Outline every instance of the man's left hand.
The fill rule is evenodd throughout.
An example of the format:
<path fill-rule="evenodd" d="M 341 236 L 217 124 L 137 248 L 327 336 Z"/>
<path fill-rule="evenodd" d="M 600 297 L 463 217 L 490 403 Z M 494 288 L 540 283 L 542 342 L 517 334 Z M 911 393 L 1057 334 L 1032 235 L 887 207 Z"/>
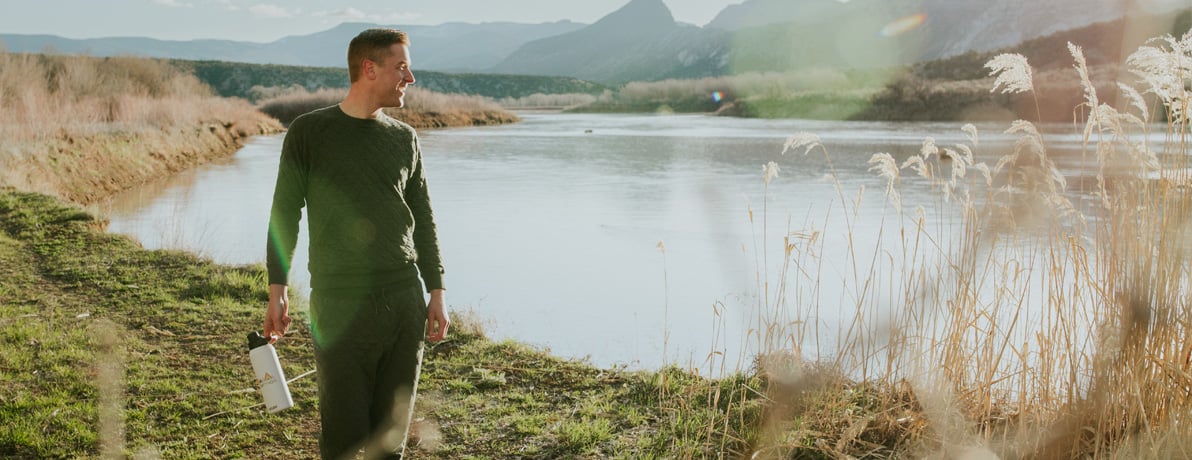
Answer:
<path fill-rule="evenodd" d="M 440 289 L 435 289 L 430 291 L 430 298 L 428 305 L 426 340 L 433 343 L 438 342 L 446 338 L 447 333 L 450 322 L 449 316 L 445 307 L 444 295 L 444 290 Z"/>

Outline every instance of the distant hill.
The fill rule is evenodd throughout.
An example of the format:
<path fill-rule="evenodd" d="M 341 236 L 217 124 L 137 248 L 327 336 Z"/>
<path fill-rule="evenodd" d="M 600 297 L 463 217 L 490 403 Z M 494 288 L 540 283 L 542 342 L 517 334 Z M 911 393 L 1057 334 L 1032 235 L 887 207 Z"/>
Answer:
<path fill-rule="evenodd" d="M 49 50 L 70 54 L 89 54 L 95 56 L 133 55 L 146 57 L 329 67 L 346 67 L 346 47 L 351 38 L 364 29 L 379 25 L 360 23 L 346 23 L 325 31 L 308 35 L 290 36 L 268 43 L 261 43 L 215 40 L 172 41 L 129 37 L 89 39 L 71 39 L 47 35 L 0 34 L 0 48 L 12 52 L 41 52 Z M 433 26 L 396 26 L 410 34 L 412 45 L 412 59 L 417 69 L 448 71 L 480 71 L 490 68 L 526 42 L 579 29 L 586 25 L 567 21 L 538 24 L 496 23 L 469 24 L 449 23 Z"/>
<path fill-rule="evenodd" d="M 411 33 L 414 68 L 437 71 L 564 76 L 616 85 L 630 81 L 731 75 L 752 72 L 780 72 L 820 67 L 871 68 L 906 65 L 975 52 L 987 52 L 1058 32 L 1140 13 L 1140 5 L 1162 4 L 1173 10 L 1181 0 L 747 0 L 725 8 L 704 28 L 676 22 L 663 0 L 631 0 L 592 25 L 564 21 L 539 24 L 493 23 L 472 24 L 450 23 L 432 26 L 396 26 Z M 309 35 L 290 36 L 266 44 L 217 40 L 167 41 L 138 38 L 75 40 L 43 35 L 0 35 L 0 47 L 17 52 L 42 52 L 47 46 L 64 53 L 88 53 L 99 56 L 124 55 L 343 68 L 346 43 L 359 31 L 376 24 L 351 23 Z"/>
<path fill-rule="evenodd" d="M 975 51 L 986 51 L 1066 29 L 1118 18 L 1128 13 L 1119 0 L 1000 0 L 978 1 L 934 0 L 749 0 L 726 8 L 703 29 L 675 23 L 662 0 L 632 0 L 619 10 L 582 29 L 529 42 L 493 69 L 513 73 L 561 75 L 612 83 L 669 78 L 692 78 L 755 72 L 780 72 L 817 67 L 872 68 L 911 64 Z"/>
<path fill-rule="evenodd" d="M 809 1 L 769 0 L 748 0 L 742 3 L 728 6 L 717 15 L 706 27 L 733 31 L 747 28 L 786 23 L 809 23 L 829 21 L 847 12 L 845 5 L 838 1 L 813 0 Z"/>
<path fill-rule="evenodd" d="M 619 83 L 636 80 L 655 80 L 663 78 L 714 75 L 720 72 L 719 57 L 724 53 L 720 46 L 727 35 L 719 31 L 712 31 L 689 25 L 677 23 L 662 0 L 634 0 L 588 27 L 576 31 L 529 42 L 492 69 L 496 72 L 507 73 L 572 76 L 602 82 Z"/>
<path fill-rule="evenodd" d="M 942 0 L 853 0 L 844 2 L 837 0 L 748 0 L 743 3 L 727 7 L 710 22 L 707 27 L 735 31 L 751 28 L 782 24 L 790 28 L 813 26 L 801 35 L 806 38 L 824 35 L 824 41 L 839 41 L 843 38 L 864 38 L 879 46 L 881 41 L 899 35 L 898 20 L 907 19 L 906 26 L 916 26 L 910 31 L 929 37 L 921 43 L 920 59 L 935 59 L 974 50 L 983 51 L 1014 45 L 1025 40 L 1093 23 L 1116 19 L 1126 14 L 1127 9 L 1121 0 L 994 0 L 972 1 Z M 855 27 L 858 22 L 866 27 Z"/>
<path fill-rule="evenodd" d="M 411 58 L 415 69 L 461 72 L 486 71 L 527 42 L 576 30 L 586 25 L 567 21 L 538 24 L 521 24 L 504 22 L 475 24 L 449 23 L 432 26 L 393 26 L 408 33 L 411 41 Z M 350 40 L 361 31 L 379 25 L 360 23 L 346 23 L 326 31 L 308 35 L 286 37 L 269 44 L 271 48 L 290 57 L 289 61 L 246 61 L 297 65 L 346 67 L 346 48 Z M 228 61 L 240 61 L 235 59 L 218 59 Z"/>
<path fill-rule="evenodd" d="M 217 61 L 201 61 L 173 60 L 172 64 L 194 74 L 203 82 L 210 86 L 221 96 L 251 99 L 253 86 L 270 87 L 286 87 L 297 85 L 311 91 L 321 88 L 345 88 L 350 85 L 346 67 L 319 67 L 240 63 Z M 569 77 L 550 77 L 515 75 L 471 74 L 457 74 L 428 71 L 415 71 L 416 85 L 438 92 L 478 95 L 498 99 L 507 97 L 518 98 L 538 93 L 551 94 L 581 93 L 596 94 L 605 90 L 606 86 Z"/>

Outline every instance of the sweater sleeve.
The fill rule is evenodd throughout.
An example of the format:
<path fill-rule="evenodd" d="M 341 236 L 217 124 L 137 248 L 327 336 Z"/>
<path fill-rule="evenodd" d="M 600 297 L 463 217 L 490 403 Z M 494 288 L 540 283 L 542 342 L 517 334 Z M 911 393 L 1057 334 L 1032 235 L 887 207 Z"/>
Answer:
<path fill-rule="evenodd" d="M 272 203 L 268 229 L 266 263 L 269 284 L 288 284 L 288 277 L 297 240 L 301 210 L 305 204 L 308 164 L 305 147 L 302 142 L 302 131 L 299 123 L 296 119 L 284 139 Z"/>
<path fill-rule="evenodd" d="M 416 135 L 413 140 L 414 146 L 414 159 L 415 163 L 411 178 L 407 183 L 405 194 L 409 206 L 414 216 L 414 241 L 417 254 L 417 265 L 426 287 L 427 291 L 435 289 L 444 289 L 444 270 L 437 235 L 437 231 L 428 191 L 426 176 L 419 143 Z"/>

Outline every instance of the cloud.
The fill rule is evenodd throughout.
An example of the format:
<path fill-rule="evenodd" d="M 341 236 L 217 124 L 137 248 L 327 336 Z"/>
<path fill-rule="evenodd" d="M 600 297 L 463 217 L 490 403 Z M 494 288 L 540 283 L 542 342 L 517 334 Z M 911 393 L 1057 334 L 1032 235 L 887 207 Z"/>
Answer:
<path fill-rule="evenodd" d="M 256 16 L 271 18 L 288 18 L 293 16 L 292 13 L 283 7 L 271 4 L 259 4 L 248 8 L 248 11 L 252 14 Z"/>
<path fill-rule="evenodd" d="M 343 9 L 315 12 L 310 16 L 344 20 L 361 21 L 367 21 L 379 23 L 408 21 L 419 17 L 421 15 L 414 13 L 400 13 L 380 14 L 368 13 L 352 7 Z"/>
<path fill-rule="evenodd" d="M 177 0 L 151 0 L 151 2 L 155 4 L 169 7 L 182 8 L 192 8 L 195 6 L 193 4 L 180 2 Z"/>
<path fill-rule="evenodd" d="M 215 0 L 215 3 L 219 5 L 228 11 L 239 11 L 241 7 L 235 6 L 237 5 L 232 4 L 231 0 Z"/>
<path fill-rule="evenodd" d="M 348 8 L 340 10 L 317 12 L 312 14 L 313 16 L 320 17 L 345 18 L 346 19 L 366 19 L 369 15 L 358 9 L 349 6 Z"/>

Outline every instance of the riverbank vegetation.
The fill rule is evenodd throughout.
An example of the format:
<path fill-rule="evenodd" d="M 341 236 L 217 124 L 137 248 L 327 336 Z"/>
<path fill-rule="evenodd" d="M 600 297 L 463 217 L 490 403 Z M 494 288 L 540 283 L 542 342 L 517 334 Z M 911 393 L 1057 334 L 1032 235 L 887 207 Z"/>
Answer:
<path fill-rule="evenodd" d="M 245 98 L 256 104 L 281 92 L 292 92 L 295 88 L 313 92 L 323 89 L 341 89 L 350 86 L 346 67 L 317 67 L 212 61 L 170 60 L 172 64 L 187 72 L 192 73 L 222 96 Z M 418 87 L 439 93 L 472 95 L 496 99 L 527 97 L 536 94 L 598 94 L 607 88 L 600 84 L 569 77 L 464 73 L 447 73 L 414 68 Z"/>
<path fill-rule="evenodd" d="M 521 120 L 514 114 L 505 110 L 499 105 L 488 98 L 458 94 L 447 94 L 430 91 L 414 86 L 407 88 L 404 108 L 386 108 L 386 113 L 407 123 L 416 128 L 435 128 L 453 126 L 468 126 L 513 123 Z M 260 102 L 260 110 L 288 125 L 295 117 L 312 110 L 338 104 L 347 94 L 347 89 L 321 89 L 311 93 L 304 89 L 296 88 L 292 91 Z"/>
<path fill-rule="evenodd" d="M 882 70 L 843 70 L 828 68 L 816 68 L 787 73 L 752 73 L 739 75 L 686 80 L 667 80 L 655 82 L 632 82 L 615 91 L 605 92 L 592 103 L 570 109 L 571 112 L 606 113 L 630 112 L 689 113 L 716 113 L 720 115 L 765 118 L 799 118 L 846 119 L 864 108 L 870 96 L 877 93 L 891 77 L 891 72 Z"/>
<path fill-rule="evenodd" d="M 1192 34 L 1152 40 L 1125 59 L 1134 78 L 1113 87 L 1122 104 L 1098 91 L 1083 48 L 1067 43 L 1069 77 L 1078 82 L 1080 103 L 1068 109 L 1084 148 L 1075 177 L 1061 170 L 1036 122 L 1045 109 L 1032 110 L 1034 116 L 1008 123 L 1005 133 L 1018 136 L 1008 154 L 991 154 L 974 124 L 961 127 L 965 142 L 944 144 L 926 136 L 920 152 L 899 157 L 879 152 L 870 157 L 871 170 L 885 179 L 885 212 L 877 240 L 859 244 L 850 230 L 860 217 L 861 197 L 836 185 L 844 228 L 829 229 L 814 221 L 806 228 L 794 228 L 783 241 L 788 267 L 777 279 L 762 277 L 757 339 L 765 357 L 775 353 L 797 360 L 816 355 L 846 375 L 858 376 L 882 389 L 906 385 L 921 411 L 908 419 L 922 424 L 921 439 L 938 458 L 1185 458 L 1192 445 L 1188 416 L 1192 403 L 1192 253 L 1187 239 L 1192 229 L 1192 198 L 1187 191 L 1192 174 L 1192 131 L 1189 126 L 1189 77 L 1192 73 Z M 1024 55 L 1002 53 L 982 66 L 993 74 L 992 91 L 1036 101 L 1053 100 L 1040 93 L 1049 74 L 1037 73 Z M 798 133 L 789 139 L 783 151 L 827 155 L 829 149 L 812 133 Z M 856 312 L 825 328 L 820 311 L 826 307 Z M 843 253 L 826 252 L 824 241 L 843 231 L 848 237 Z M 927 202 L 905 202 L 902 191 L 911 188 L 933 192 Z M 764 181 L 780 180 L 778 161 L 766 165 Z M 824 294 L 845 300 L 845 305 L 820 305 Z"/>
<path fill-rule="evenodd" d="M 1125 18 L 1064 31 L 1029 40 L 1010 48 L 980 52 L 971 51 L 960 55 L 913 65 L 887 84 L 854 119 L 891 121 L 1008 120 L 1024 118 L 1053 122 L 1071 122 L 1073 115 L 1070 109 L 1081 104 L 1082 83 L 1070 70 L 1067 43 L 1080 43 L 1085 47 L 1089 79 L 1103 99 L 1113 102 L 1124 102 L 1115 83 L 1131 75 L 1125 64 L 1126 57 L 1150 38 L 1167 33 L 1179 38 L 1192 27 L 1192 8 L 1160 15 Z M 1036 64 L 1038 90 L 1036 95 L 998 94 L 987 91 L 993 81 L 983 63 L 1004 52 L 1019 54 Z M 1161 111 L 1157 111 L 1158 120 L 1163 120 Z"/>
<path fill-rule="evenodd" d="M 2 53 L 0 57 L 0 140 L 0 184 L 54 194 L 75 202 L 87 203 L 128 188 L 234 152 L 248 136 L 280 131 L 281 126 L 246 102 L 218 97 L 195 78 L 161 60 Z"/>
<path fill-rule="evenodd" d="M 1154 41 L 1128 58 L 1129 71 L 1142 78 L 1115 86 L 1123 105 L 1100 91 L 1083 49 L 1068 45 L 1069 78 L 1079 81 L 1074 132 L 1083 138 L 1091 177 L 1067 178 L 1047 152 L 1045 137 L 1035 126 L 1045 112 L 1042 79 L 1021 55 L 996 55 L 988 64 L 995 93 L 1031 101 L 1034 117 L 1009 123 L 1006 132 L 1019 136 L 1009 155 L 991 157 L 976 127 L 964 125 L 965 142 L 942 144 L 926 137 L 920 153 L 902 157 L 876 153 L 869 162 L 886 181 L 883 223 L 877 242 L 853 237 L 863 195 L 835 185 L 845 228 L 828 228 L 812 219 L 759 251 L 785 261 L 781 273 L 758 273 L 757 318 L 751 329 L 759 354 L 740 368 L 707 372 L 678 368 L 639 372 L 595 368 L 510 342 L 491 341 L 467 321 L 427 353 L 413 441 L 418 458 L 714 458 L 1183 458 L 1192 446 L 1192 296 L 1192 214 L 1188 75 L 1192 75 L 1192 34 Z M 0 456 L 19 458 L 125 456 L 144 458 L 315 458 L 317 423 L 310 331 L 301 323 L 278 346 L 298 406 L 276 415 L 264 414 L 255 395 L 243 336 L 259 325 L 266 296 L 263 266 L 225 267 L 179 251 L 146 251 L 127 238 L 104 233 L 95 216 L 45 195 L 5 188 L 0 195 Z M 759 187 L 781 179 L 779 163 L 796 168 L 800 158 L 822 154 L 832 177 L 830 149 L 812 133 L 796 133 L 759 178 Z M 144 118 L 139 131 L 113 121 L 136 105 L 116 95 L 99 130 L 127 130 L 128 144 L 139 144 L 166 112 Z M 53 96 L 68 80 L 47 78 L 44 93 L 4 90 L 2 103 Z M 29 57 L 24 75 L 80 75 Z M 935 191 L 933 203 L 903 201 L 905 186 Z M 825 239 L 846 237 L 845 254 L 825 253 Z M 840 324 L 824 323 L 820 310 L 848 311 Z M 5 161 L 38 155 L 6 144 Z M 931 222 L 917 207 L 933 206 L 950 220 Z M 827 289 L 840 289 L 845 304 L 823 304 Z M 32 104 L 8 126 L 37 120 Z M 52 166 L 71 161 L 49 151 L 40 162 Z M 44 137 L 73 129 L 61 124 Z"/>
<path fill-rule="evenodd" d="M 303 68 L 296 72 L 279 72 L 288 66 L 234 65 L 225 63 L 177 61 L 128 57 L 101 58 L 47 54 L 0 53 L 0 140 L 0 185 L 52 194 L 77 203 L 92 203 L 112 194 L 233 153 L 249 136 L 283 131 L 283 126 L 275 117 L 286 122 L 306 110 L 338 103 L 344 91 L 324 90 L 309 94 L 303 85 L 322 82 L 338 72 L 346 85 L 346 71 L 331 68 L 321 73 Z M 392 114 L 418 128 L 464 126 L 518 122 L 519 118 L 485 97 L 438 93 L 415 87 L 407 97 L 410 107 Z M 251 86 L 248 91 L 252 97 L 264 99 L 264 112 L 241 98 L 221 97 L 192 72 L 202 71 L 208 80 L 219 74 L 242 83 L 244 75 L 295 76 L 284 86 Z M 543 79 L 524 78 L 524 85 L 542 84 Z M 586 87 L 580 82 L 566 87 Z"/>
<path fill-rule="evenodd" d="M 1192 444 L 1187 417 L 1192 406 L 1192 326 L 1189 168 L 1188 89 L 1169 69 L 1192 73 L 1192 35 L 1154 43 L 1131 58 L 1132 69 L 1154 77 L 1133 88 L 1127 108 L 1103 104 L 1092 83 L 1083 84 L 1086 114 L 1076 129 L 1090 140 L 1088 158 L 1096 172 L 1074 196 L 1031 121 L 1013 122 L 1006 131 L 1020 135 L 1012 154 L 990 158 L 975 126 L 964 125 L 965 142 L 938 145 L 927 137 L 920 152 L 901 158 L 878 152 L 869 162 L 887 182 L 884 239 L 851 243 L 844 254 L 827 253 L 829 233 L 855 238 L 848 222 L 859 217 L 861 199 L 834 183 L 847 227 L 828 229 L 813 219 L 759 251 L 783 256 L 781 273 L 758 273 L 757 318 L 751 328 L 758 354 L 738 369 L 666 368 L 655 372 L 599 369 L 511 342 L 492 342 L 465 314 L 449 340 L 428 349 L 412 440 L 417 458 L 894 458 L 1182 458 Z M 311 343 L 301 305 L 296 307 L 298 322 L 279 347 L 297 406 L 274 416 L 263 413 L 252 383 L 242 337 L 258 324 L 265 299 L 263 266 L 227 267 L 180 252 L 143 250 L 125 237 L 104 234 L 90 214 L 42 195 L 0 191 L 0 342 L 1 455 L 16 457 L 134 455 L 140 458 L 315 457 L 317 422 Z M 830 149 L 811 133 L 795 133 L 759 179 L 759 187 L 781 179 L 777 163 L 824 154 L 831 175 Z M 1026 95 L 1038 90 L 1025 58 L 998 56 L 996 90 Z M 934 189 L 936 202 L 903 201 L 906 187 Z M 1143 115 L 1157 111 L 1174 121 L 1154 133 Z M 918 206 L 935 206 L 953 219 L 931 222 Z M 818 312 L 825 309 L 848 311 L 839 324 L 825 323 Z M 1077 78 L 1086 82 L 1082 49 L 1071 47 Z M 822 304 L 829 289 L 842 289 L 844 304 Z M 1153 144 L 1134 141 L 1150 133 L 1163 139 Z M 1148 107 L 1142 93 L 1159 98 L 1160 107 Z"/>
<path fill-rule="evenodd" d="M 132 456 L 139 458 L 316 458 L 318 428 L 312 347 L 304 309 L 296 303 L 296 325 L 277 347 L 297 406 L 275 415 L 264 414 L 254 387 L 244 336 L 260 324 L 262 305 L 267 301 L 263 266 L 224 267 L 179 251 L 146 251 L 126 237 L 103 233 L 92 215 L 44 195 L 0 190 L 0 370 L 0 457 L 13 458 Z M 449 340 L 429 348 L 423 368 L 412 444 L 416 458 L 662 458 L 747 456 L 779 428 L 763 422 L 790 409 L 774 404 L 769 375 L 746 372 L 711 380 L 678 368 L 645 373 L 595 368 L 582 362 L 563 360 L 517 343 L 488 340 L 466 315 L 459 315 Z M 781 401 L 815 409 L 799 418 L 792 452 L 851 452 L 853 443 L 884 446 L 877 453 L 913 443 L 915 423 L 898 422 L 918 410 L 910 399 L 896 409 L 877 405 L 884 400 L 880 388 L 851 383 L 825 368 L 813 374 L 819 389 L 802 388 Z M 843 431 L 863 421 L 874 427 Z"/>
<path fill-rule="evenodd" d="M 1042 121 L 1063 122 L 1072 120 L 1071 108 L 1081 103 L 1081 84 L 1063 63 L 1067 54 L 1066 43 L 1086 43 L 1091 83 L 1106 97 L 1116 97 L 1116 81 L 1127 75 L 1123 58 L 1150 37 L 1169 32 L 1179 37 L 1192 26 L 1192 9 L 1160 15 L 1128 18 L 1090 25 L 1030 40 L 1009 48 L 965 54 L 903 67 L 869 70 L 823 67 L 784 73 L 752 73 L 708 78 L 629 83 L 618 89 L 607 91 L 590 104 L 573 107 L 567 111 L 605 113 L 703 113 L 754 118 L 797 118 L 831 120 L 886 121 L 1001 121 L 1040 116 Z M 1039 101 L 1019 95 L 993 93 L 988 90 L 993 81 L 983 64 L 994 56 L 1006 53 L 1018 53 L 1039 64 Z"/>

